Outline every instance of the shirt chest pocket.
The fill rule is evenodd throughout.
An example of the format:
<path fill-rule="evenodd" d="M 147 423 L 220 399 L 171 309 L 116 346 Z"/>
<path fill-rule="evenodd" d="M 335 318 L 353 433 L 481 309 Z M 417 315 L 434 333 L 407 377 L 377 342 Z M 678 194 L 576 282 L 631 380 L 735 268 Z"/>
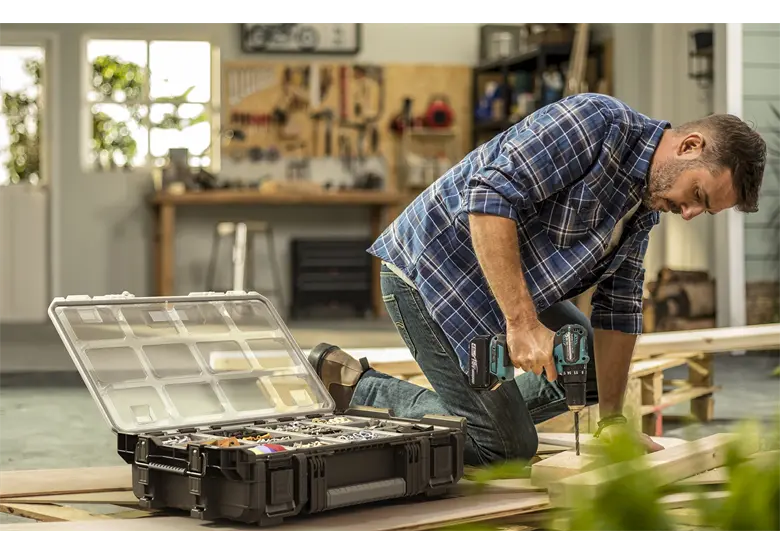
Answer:
<path fill-rule="evenodd" d="M 581 181 L 570 187 L 544 202 L 539 212 L 539 218 L 546 230 L 548 236 L 553 244 L 559 248 L 569 248 L 587 239 L 598 225 L 604 219 L 605 211 L 597 197 L 593 194 L 587 184 Z"/>

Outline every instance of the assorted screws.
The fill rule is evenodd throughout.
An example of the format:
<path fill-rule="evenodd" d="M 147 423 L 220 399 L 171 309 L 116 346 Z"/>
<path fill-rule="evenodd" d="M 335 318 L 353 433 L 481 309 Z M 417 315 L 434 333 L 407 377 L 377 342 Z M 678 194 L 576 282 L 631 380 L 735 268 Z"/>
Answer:
<path fill-rule="evenodd" d="M 307 435 L 311 437 L 328 436 L 341 442 L 357 442 L 381 438 L 380 434 L 374 433 L 373 430 L 380 430 L 384 432 L 413 433 L 431 431 L 435 428 L 431 425 L 413 424 L 404 424 L 378 419 L 369 419 L 361 430 L 350 432 L 325 426 L 353 424 L 359 421 L 345 416 L 311 418 L 309 421 L 298 421 L 290 422 L 274 427 L 274 431 Z M 190 435 L 177 435 L 166 438 L 162 443 L 163 446 L 180 446 L 190 442 L 221 447 L 234 447 L 242 445 L 241 440 L 258 443 L 251 451 L 258 453 L 267 453 L 285 451 L 285 447 L 277 443 L 295 441 L 292 435 L 275 436 L 271 433 L 250 429 L 239 429 L 241 430 L 218 432 L 227 436 L 210 440 L 205 437 L 199 439 Z M 286 448 L 311 448 L 328 445 L 326 442 L 316 440 L 309 442 L 297 442 Z"/>
<path fill-rule="evenodd" d="M 358 432 L 345 434 L 340 435 L 334 438 L 337 440 L 347 442 L 358 441 L 362 441 L 374 439 L 379 438 L 379 435 L 370 431 L 363 430 Z"/>
<path fill-rule="evenodd" d="M 185 444 L 191 441 L 190 437 L 186 435 L 181 436 L 175 436 L 167 439 L 162 442 L 162 446 L 175 446 Z"/>
<path fill-rule="evenodd" d="M 311 419 L 311 423 L 324 424 L 341 425 L 353 423 L 353 420 L 347 417 L 341 416 L 338 416 L 330 418 L 315 418 Z"/>
<path fill-rule="evenodd" d="M 294 422 L 292 423 L 273 428 L 277 431 L 282 432 L 293 432 L 301 434 L 305 434 L 311 436 L 321 436 L 342 433 L 343 431 L 339 429 L 332 429 L 315 424 L 305 424 L 298 422 Z"/>
<path fill-rule="evenodd" d="M 302 442 L 297 442 L 292 445 L 291 448 L 304 449 L 308 448 L 312 448 L 321 446 L 325 446 L 329 444 L 322 441 L 315 441 L 311 442 L 306 443 Z"/>

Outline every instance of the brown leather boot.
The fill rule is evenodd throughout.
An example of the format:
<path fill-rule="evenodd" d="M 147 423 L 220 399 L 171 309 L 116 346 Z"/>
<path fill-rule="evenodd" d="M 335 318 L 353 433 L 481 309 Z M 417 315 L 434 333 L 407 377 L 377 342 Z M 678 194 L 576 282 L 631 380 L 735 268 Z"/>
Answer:
<path fill-rule="evenodd" d="M 336 405 L 336 410 L 343 411 L 349 407 L 357 383 L 369 366 L 366 357 L 358 360 L 346 353 L 336 346 L 325 343 L 321 343 L 312 349 L 308 357 L 310 363 L 330 394 L 334 398 Z"/>

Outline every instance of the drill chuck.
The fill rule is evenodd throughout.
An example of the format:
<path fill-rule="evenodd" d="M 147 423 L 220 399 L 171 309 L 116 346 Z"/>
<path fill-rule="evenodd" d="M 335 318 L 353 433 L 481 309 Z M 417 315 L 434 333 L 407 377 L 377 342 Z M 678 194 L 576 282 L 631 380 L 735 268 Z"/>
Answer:
<path fill-rule="evenodd" d="M 558 373 L 565 391 L 567 404 L 570 410 L 578 411 L 585 407 L 586 399 L 587 365 L 590 359 L 587 352 L 587 341 L 584 327 L 577 325 L 566 325 L 556 333 L 555 340 L 554 357 Z"/>

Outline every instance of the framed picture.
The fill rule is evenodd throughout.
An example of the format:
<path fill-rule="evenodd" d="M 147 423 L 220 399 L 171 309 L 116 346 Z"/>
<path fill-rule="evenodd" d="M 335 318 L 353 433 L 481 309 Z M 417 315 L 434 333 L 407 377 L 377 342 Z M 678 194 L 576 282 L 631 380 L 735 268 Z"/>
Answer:
<path fill-rule="evenodd" d="M 295 54 L 352 55 L 358 53 L 361 47 L 361 24 L 318 23 L 314 24 L 279 24 L 241 23 L 241 47 L 243 52 L 250 53 L 283 54 Z"/>

